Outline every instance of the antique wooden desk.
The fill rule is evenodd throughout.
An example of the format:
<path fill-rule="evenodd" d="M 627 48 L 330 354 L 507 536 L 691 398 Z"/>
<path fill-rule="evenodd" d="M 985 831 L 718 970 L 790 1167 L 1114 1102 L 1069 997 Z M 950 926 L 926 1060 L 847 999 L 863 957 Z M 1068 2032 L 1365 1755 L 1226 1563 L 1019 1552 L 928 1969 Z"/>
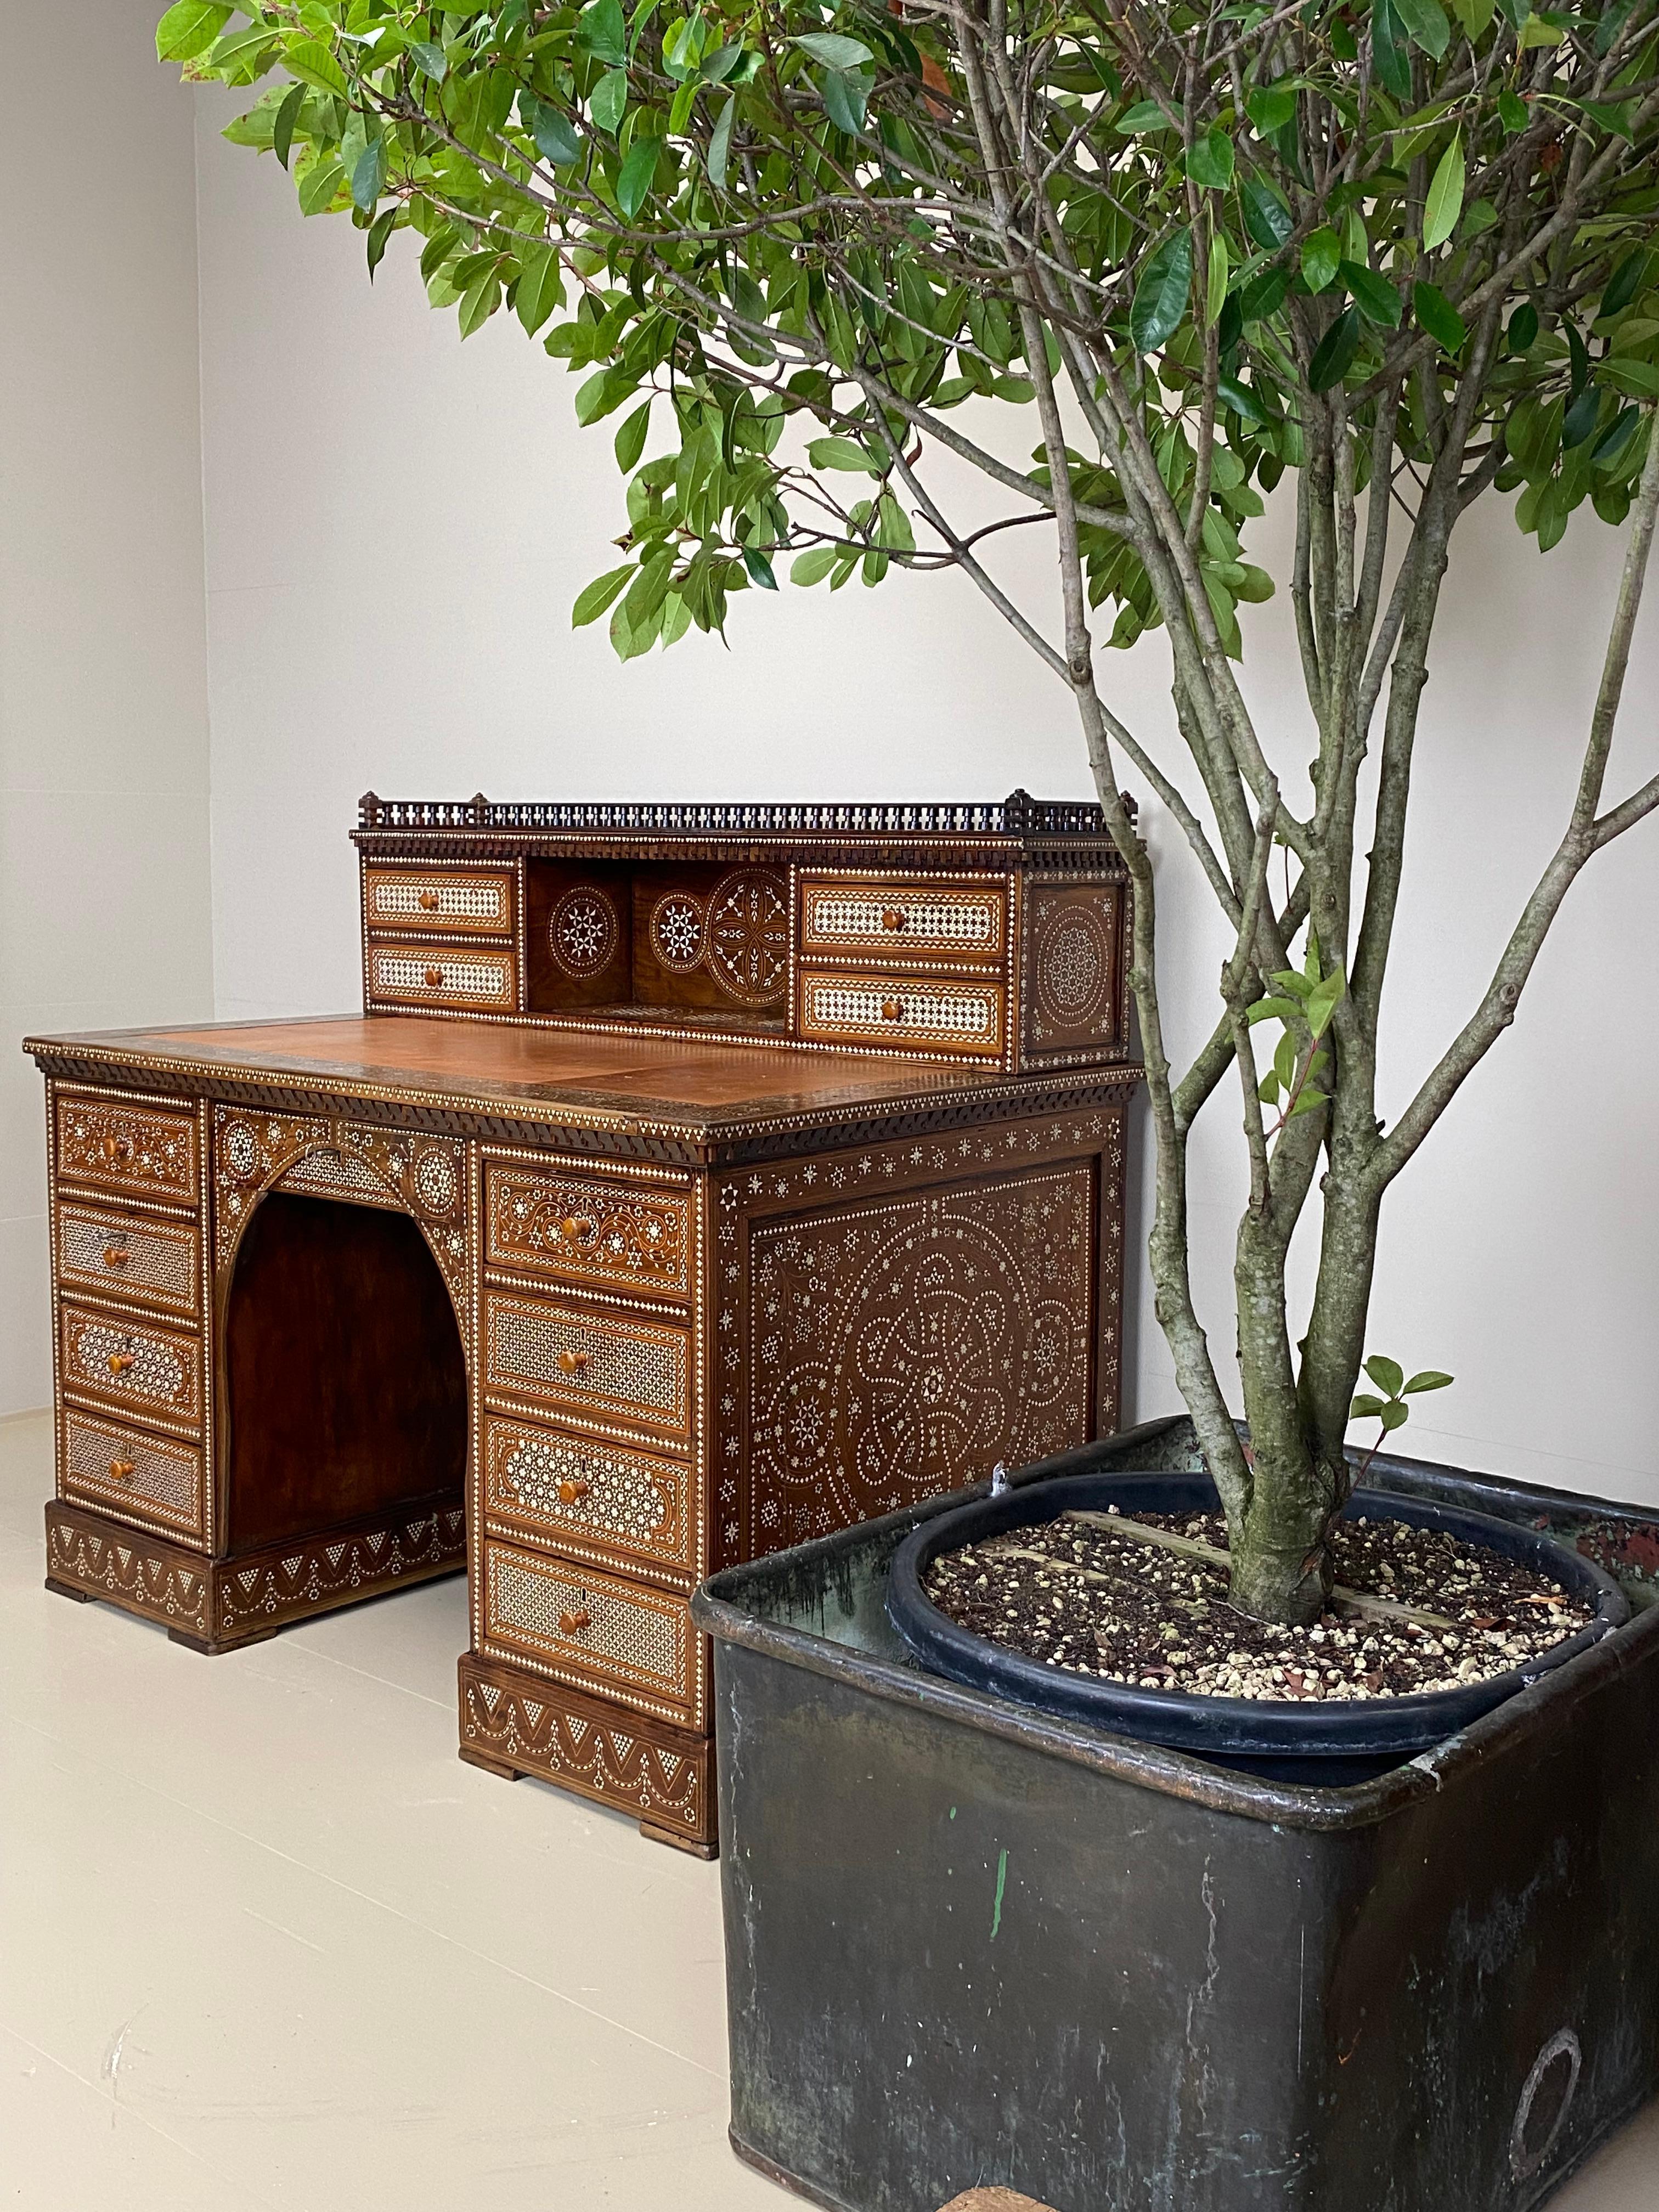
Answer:
<path fill-rule="evenodd" d="M 461 1756 L 507 1774 L 535 1773 L 636 1814 L 646 1832 L 705 1851 L 714 1846 L 707 1665 L 687 1596 L 705 1573 L 1088 1439 L 1117 1422 L 1125 1110 L 1134 1083 L 1125 972 L 1128 887 L 1096 809 L 1013 799 L 997 807 L 629 807 L 362 801 L 363 1016 L 29 1040 L 48 1085 L 58 1487 L 46 1512 L 50 1588 L 126 1607 L 209 1653 L 466 1563 L 472 1640 L 459 1665 Z"/>

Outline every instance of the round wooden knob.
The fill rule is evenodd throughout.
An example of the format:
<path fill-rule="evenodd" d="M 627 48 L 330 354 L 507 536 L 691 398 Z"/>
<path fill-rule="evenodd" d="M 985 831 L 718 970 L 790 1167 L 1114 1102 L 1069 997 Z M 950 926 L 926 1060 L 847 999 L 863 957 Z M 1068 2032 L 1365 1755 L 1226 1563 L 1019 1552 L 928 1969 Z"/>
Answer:
<path fill-rule="evenodd" d="M 904 1002 L 897 999 L 890 999 L 883 1001 L 881 1012 L 884 1019 L 890 1022 L 899 1022 L 903 1019 L 905 1012 Z"/>
<path fill-rule="evenodd" d="M 136 1355 L 130 1352 L 122 1351 L 111 1352 L 106 1359 L 111 1374 L 119 1376 L 136 1364 Z"/>
<path fill-rule="evenodd" d="M 444 979 L 443 969 L 438 967 L 428 967 L 425 971 L 425 981 L 428 987 L 435 989 L 441 987 Z"/>
<path fill-rule="evenodd" d="M 107 1268 L 118 1269 L 129 1263 L 130 1255 L 126 1249 L 112 1244 L 105 1248 L 102 1255 L 103 1263 Z"/>
<path fill-rule="evenodd" d="M 591 1617 L 586 1607 L 562 1612 L 559 1616 L 560 1632 L 568 1636 L 574 1636 L 587 1629 L 591 1625 Z"/>
<path fill-rule="evenodd" d="M 560 1371 L 567 1375 L 576 1375 L 588 1364 L 591 1355 L 586 1350 L 562 1349 L 556 1355 L 556 1364 Z"/>
<path fill-rule="evenodd" d="M 883 927 L 890 932 L 902 932 L 908 927 L 908 914 L 904 909 L 890 906 L 883 912 Z"/>
<path fill-rule="evenodd" d="M 568 1506 L 580 1502 L 590 1493 L 591 1485 L 586 1480 L 580 1478 L 565 1478 L 557 1484 L 557 1494 L 562 1503 Z"/>
<path fill-rule="evenodd" d="M 131 1151 L 131 1140 L 111 1135 L 103 1139 L 101 1147 L 104 1158 L 112 1163 L 125 1159 L 130 1157 Z"/>
<path fill-rule="evenodd" d="M 124 1483 L 130 1480 L 135 1471 L 135 1462 L 117 1457 L 110 1462 L 109 1472 L 111 1479 L 115 1481 Z"/>
<path fill-rule="evenodd" d="M 574 1242 L 586 1237 L 592 1233 L 594 1224 L 590 1218 L 574 1216 L 564 1218 L 561 1224 L 561 1235 L 567 1241 Z"/>
<path fill-rule="evenodd" d="M 419 894 L 419 902 L 422 908 L 429 910 L 435 910 L 441 903 L 439 893 L 434 889 L 428 887 L 422 890 Z"/>

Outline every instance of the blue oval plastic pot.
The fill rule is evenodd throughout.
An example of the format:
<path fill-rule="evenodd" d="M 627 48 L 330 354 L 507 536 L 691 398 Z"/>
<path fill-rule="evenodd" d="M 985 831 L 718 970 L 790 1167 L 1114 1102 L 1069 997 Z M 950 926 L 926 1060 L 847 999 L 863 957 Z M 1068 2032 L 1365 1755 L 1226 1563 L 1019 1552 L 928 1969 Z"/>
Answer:
<path fill-rule="evenodd" d="M 1594 1608 L 1595 1619 L 1580 1632 L 1513 1671 L 1449 1691 L 1392 1698 L 1278 1703 L 1150 1689 L 1077 1674 L 1012 1652 L 951 1620 L 927 1599 L 922 1580 L 935 1558 L 996 1534 L 1047 1525 L 1068 1510 L 1189 1514 L 1219 1510 L 1218 1493 L 1207 1476 L 1060 1478 L 967 1504 L 921 1524 L 901 1546 L 894 1559 L 886 1600 L 890 1621 L 918 1662 L 938 1673 L 1025 1706 L 1278 1780 L 1345 1785 L 1369 1779 L 1447 1739 L 1628 1620 L 1630 1607 L 1618 1583 L 1593 1562 L 1540 1532 L 1480 1514 L 1378 1492 L 1356 1491 L 1344 1517 L 1390 1520 L 1444 1533 L 1523 1562 Z"/>

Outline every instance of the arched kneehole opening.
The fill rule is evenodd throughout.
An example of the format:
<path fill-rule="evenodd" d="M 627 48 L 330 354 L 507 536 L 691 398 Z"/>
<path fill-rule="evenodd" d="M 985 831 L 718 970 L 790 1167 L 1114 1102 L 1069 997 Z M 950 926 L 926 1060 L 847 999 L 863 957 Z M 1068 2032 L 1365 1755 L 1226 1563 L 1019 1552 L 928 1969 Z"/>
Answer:
<path fill-rule="evenodd" d="M 232 1556 L 445 1498 L 453 1504 L 464 1482 L 467 1443 L 467 1385 L 461 1334 L 442 1275 L 414 1219 L 401 1212 L 276 1191 L 265 1198 L 247 1222 L 229 1289 L 224 1334 L 228 1451 L 227 1538 Z"/>

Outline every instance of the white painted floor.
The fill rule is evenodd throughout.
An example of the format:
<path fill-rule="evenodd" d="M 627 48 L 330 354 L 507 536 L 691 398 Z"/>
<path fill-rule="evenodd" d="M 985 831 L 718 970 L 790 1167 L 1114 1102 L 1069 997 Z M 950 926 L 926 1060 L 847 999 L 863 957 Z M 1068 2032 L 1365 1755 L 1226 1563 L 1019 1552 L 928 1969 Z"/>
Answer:
<path fill-rule="evenodd" d="M 632 1824 L 530 1781 L 508 1786 L 455 1758 L 454 1662 L 467 1637 L 460 1578 L 343 1612 L 245 1652 L 208 1662 L 106 1606 L 76 1606 L 44 1591 L 40 1506 L 52 1488 L 50 1423 L 36 1414 L 0 1424 L 0 2206 L 34 2212 L 782 2212 L 790 2200 L 729 2154 L 718 1869 L 641 1841 Z M 1555 2201 L 1555 2212 L 1659 2212 L 1659 2108 L 1655 2108 Z"/>

